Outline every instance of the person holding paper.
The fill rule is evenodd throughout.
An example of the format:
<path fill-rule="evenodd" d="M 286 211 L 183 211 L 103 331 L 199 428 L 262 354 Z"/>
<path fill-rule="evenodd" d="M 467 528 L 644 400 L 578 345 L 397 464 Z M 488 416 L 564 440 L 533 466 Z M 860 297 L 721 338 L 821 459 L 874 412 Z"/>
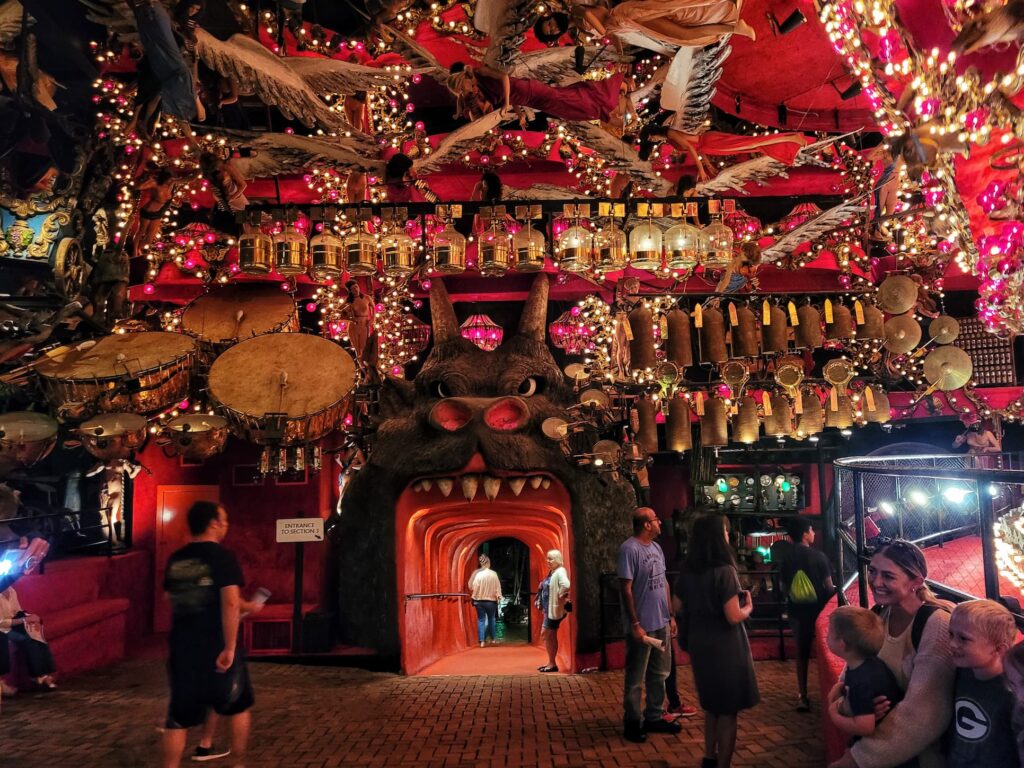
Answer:
<path fill-rule="evenodd" d="M 683 628 L 682 647 L 689 652 L 701 707 L 705 713 L 705 754 L 701 768 L 729 768 L 735 748 L 738 712 L 755 706 L 760 700 L 748 638 L 743 624 L 753 609 L 749 591 L 741 589 L 734 556 L 730 546 L 727 519 L 721 515 L 705 515 L 694 520 L 683 568 L 674 587 Z"/>
<path fill-rule="evenodd" d="M 676 634 L 676 622 L 671 613 L 665 559 L 662 549 L 655 541 L 661 531 L 661 524 L 656 512 L 648 507 L 639 507 L 633 513 L 633 535 L 620 546 L 617 566 L 626 641 L 626 657 L 624 687 L 624 738 L 635 743 L 645 742 L 648 733 L 680 733 L 680 723 L 664 721 L 666 691 L 665 682 L 669 674 L 672 656 L 668 645 Z M 644 686 L 647 694 L 646 707 L 641 711 L 641 697 Z"/>

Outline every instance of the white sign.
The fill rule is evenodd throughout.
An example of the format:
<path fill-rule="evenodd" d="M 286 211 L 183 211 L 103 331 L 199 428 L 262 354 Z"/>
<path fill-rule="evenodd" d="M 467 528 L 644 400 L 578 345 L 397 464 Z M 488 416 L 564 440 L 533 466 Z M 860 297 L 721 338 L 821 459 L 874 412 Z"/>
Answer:
<path fill-rule="evenodd" d="M 276 524 L 276 543 L 289 543 L 313 541 L 324 541 L 324 521 L 320 518 L 293 518 L 291 519 L 277 519 Z"/>

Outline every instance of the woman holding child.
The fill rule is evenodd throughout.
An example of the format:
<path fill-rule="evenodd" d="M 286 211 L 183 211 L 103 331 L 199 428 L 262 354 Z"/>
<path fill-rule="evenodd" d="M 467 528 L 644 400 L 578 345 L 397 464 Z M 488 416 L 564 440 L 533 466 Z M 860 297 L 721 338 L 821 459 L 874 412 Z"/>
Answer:
<path fill-rule="evenodd" d="M 871 735 L 861 738 L 830 768 L 894 768 L 917 756 L 920 768 L 941 768 L 944 764 L 939 743 L 952 717 L 955 668 L 950 649 L 949 624 L 950 614 L 925 585 L 927 566 L 922 550 L 910 542 L 896 540 L 875 552 L 868 569 L 869 584 L 884 625 L 885 639 L 878 656 L 893 673 L 904 692 L 903 700 L 879 722 Z M 829 694 L 829 706 L 844 697 L 844 685 L 840 681 Z M 876 704 L 876 712 L 882 714 L 889 710 L 889 702 Z"/>

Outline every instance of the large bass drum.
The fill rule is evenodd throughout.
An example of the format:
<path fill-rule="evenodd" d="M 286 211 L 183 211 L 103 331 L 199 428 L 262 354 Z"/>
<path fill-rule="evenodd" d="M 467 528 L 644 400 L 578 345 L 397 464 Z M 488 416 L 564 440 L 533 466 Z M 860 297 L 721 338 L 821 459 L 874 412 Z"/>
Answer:
<path fill-rule="evenodd" d="M 268 334 L 243 341 L 225 351 L 213 362 L 208 377 L 209 394 L 216 408 L 229 422 L 235 435 L 259 444 L 298 445 L 314 441 L 327 434 L 338 425 L 345 414 L 348 398 L 356 382 L 356 368 L 353 358 L 337 344 L 317 336 L 296 334 Z"/>
<path fill-rule="evenodd" d="M 54 351 L 35 367 L 52 406 L 61 414 L 76 418 L 90 411 L 110 412 L 127 411 L 150 413 L 164 409 L 184 399 L 188 393 L 189 377 L 195 351 L 195 341 L 181 334 L 166 332 L 143 332 L 139 333 L 116 333 L 102 338 L 94 343 L 88 342 Z"/>
<path fill-rule="evenodd" d="M 299 324 L 296 303 L 289 294 L 271 286 L 235 284 L 211 292 L 198 297 L 185 307 L 181 319 L 181 330 L 197 339 L 202 350 L 209 355 L 211 362 L 216 352 L 241 340 L 264 334 L 285 331 L 293 332 L 298 330 Z"/>

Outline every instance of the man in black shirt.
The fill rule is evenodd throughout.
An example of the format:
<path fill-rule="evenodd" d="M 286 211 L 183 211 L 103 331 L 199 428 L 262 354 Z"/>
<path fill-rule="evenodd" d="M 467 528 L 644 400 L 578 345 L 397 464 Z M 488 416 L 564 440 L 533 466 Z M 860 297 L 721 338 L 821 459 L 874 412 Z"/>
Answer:
<path fill-rule="evenodd" d="M 166 568 L 164 588 L 172 604 L 173 620 L 170 636 L 169 673 L 171 694 L 163 741 L 163 768 L 178 768 L 184 749 L 188 728 L 202 724 L 208 710 L 230 719 L 231 751 L 238 766 L 242 763 L 247 743 L 253 694 L 244 660 L 235 654 L 242 602 L 240 591 L 244 578 L 235 555 L 220 545 L 229 531 L 226 509 L 214 502 L 199 501 L 193 504 L 187 515 L 192 541 L 171 555 Z"/>
<path fill-rule="evenodd" d="M 799 692 L 797 711 L 809 711 L 807 678 L 816 620 L 823 607 L 835 592 L 828 558 L 819 550 L 811 548 L 815 537 L 814 529 L 809 519 L 802 517 L 793 519 L 789 526 L 789 535 L 795 545 L 787 553 L 780 567 L 780 583 L 788 602 L 788 613 L 797 648 L 797 672 Z"/>

